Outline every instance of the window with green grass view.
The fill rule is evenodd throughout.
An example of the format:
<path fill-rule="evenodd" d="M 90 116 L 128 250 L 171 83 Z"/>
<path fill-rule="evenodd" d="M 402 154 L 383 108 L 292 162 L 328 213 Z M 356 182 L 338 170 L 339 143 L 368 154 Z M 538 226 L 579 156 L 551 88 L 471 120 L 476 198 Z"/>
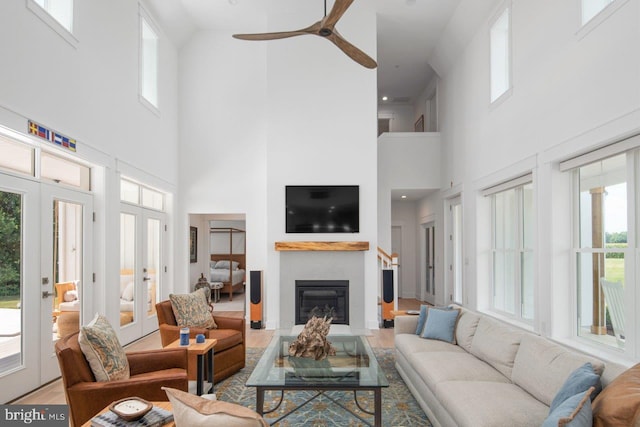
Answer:
<path fill-rule="evenodd" d="M 578 336 L 584 337 L 601 344 L 623 349 L 625 343 L 624 326 L 624 315 L 625 259 L 631 259 L 628 245 L 627 198 L 627 153 L 612 157 L 588 164 L 577 169 L 578 188 L 577 235 L 579 239 L 576 254 L 578 325 Z"/>
<path fill-rule="evenodd" d="M 0 373 L 13 369 L 21 365 L 22 361 L 21 354 L 21 277 L 22 195 L 4 191 L 0 191 L 0 322 L 3 326 L 14 325 L 19 329 L 0 337 L 1 349 L 0 354 Z"/>

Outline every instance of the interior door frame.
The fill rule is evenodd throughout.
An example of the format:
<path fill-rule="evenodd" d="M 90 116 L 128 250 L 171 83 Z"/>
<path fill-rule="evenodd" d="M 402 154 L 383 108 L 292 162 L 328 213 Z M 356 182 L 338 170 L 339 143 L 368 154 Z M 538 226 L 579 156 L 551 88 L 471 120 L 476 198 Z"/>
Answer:
<path fill-rule="evenodd" d="M 40 284 L 41 318 L 40 331 L 41 345 L 40 355 L 41 373 L 40 378 L 42 385 L 60 376 L 59 367 L 53 345 L 52 335 L 53 299 L 55 279 L 53 275 L 53 232 L 53 222 L 52 207 L 55 200 L 83 205 L 82 220 L 82 282 L 77 294 L 80 301 L 80 312 L 79 325 L 87 324 L 92 318 L 94 313 L 93 258 L 93 195 L 89 192 L 73 189 L 51 184 L 41 183 L 41 204 L 40 208 L 41 228 L 40 273 Z M 50 296 L 45 298 L 43 292 L 49 292 Z M 48 283 L 43 283 L 46 277 Z"/>

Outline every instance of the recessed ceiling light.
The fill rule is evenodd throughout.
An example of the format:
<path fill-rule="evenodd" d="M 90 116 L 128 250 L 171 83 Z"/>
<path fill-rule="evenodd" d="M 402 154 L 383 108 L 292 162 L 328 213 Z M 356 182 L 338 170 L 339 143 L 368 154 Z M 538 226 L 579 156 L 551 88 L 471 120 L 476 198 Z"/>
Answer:
<path fill-rule="evenodd" d="M 402 195 L 401 197 L 402 199 L 406 199 L 408 197 L 406 195 Z"/>
<path fill-rule="evenodd" d="M 383 101 L 387 101 L 388 99 L 388 97 L 387 96 L 383 96 L 382 99 Z"/>

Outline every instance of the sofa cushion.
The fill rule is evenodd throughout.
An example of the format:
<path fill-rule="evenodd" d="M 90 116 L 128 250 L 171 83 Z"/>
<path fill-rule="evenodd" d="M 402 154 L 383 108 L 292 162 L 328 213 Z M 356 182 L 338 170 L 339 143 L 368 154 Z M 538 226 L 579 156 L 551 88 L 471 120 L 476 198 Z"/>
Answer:
<path fill-rule="evenodd" d="M 464 352 L 428 352 L 426 353 L 416 353 L 405 355 L 413 367 L 427 385 L 432 388 L 437 384 L 448 381 L 485 381 L 506 383 L 511 381 L 488 364 L 480 360 L 471 354 Z"/>
<path fill-rule="evenodd" d="M 607 386 L 603 390 L 593 401 L 593 415 L 594 427 L 615 426 L 636 426 L 640 425 L 640 363 L 623 372 Z"/>
<path fill-rule="evenodd" d="M 129 364 L 123 348 L 119 342 L 117 335 L 106 318 L 97 313 L 93 320 L 86 326 L 82 326 L 79 333 L 78 340 L 79 345 L 95 377 L 97 382 L 104 382 L 118 380 L 125 380 L 130 377 Z"/>
<path fill-rule="evenodd" d="M 400 334 L 395 336 L 395 344 L 396 350 L 406 355 L 424 352 L 436 352 L 441 351 L 466 353 L 463 349 L 456 345 L 436 340 L 431 340 L 423 339 L 416 335 L 410 334 Z"/>
<path fill-rule="evenodd" d="M 549 406 L 571 372 L 588 362 L 592 364 L 596 374 L 601 375 L 604 368 L 603 363 L 594 358 L 571 351 L 544 338 L 530 334 L 525 334 L 522 339 L 515 360 L 511 380 L 531 394 L 537 399 Z"/>
<path fill-rule="evenodd" d="M 439 340 L 453 344 L 456 344 L 455 335 L 455 330 L 460 310 L 458 309 L 445 309 L 429 308 L 426 322 L 421 337 L 423 338 Z"/>
<path fill-rule="evenodd" d="M 460 314 L 456 328 L 456 343 L 469 353 L 471 349 L 472 343 L 481 315 L 462 308 Z"/>
<path fill-rule="evenodd" d="M 584 365 L 573 371 L 565 381 L 553 400 L 550 406 L 550 411 L 552 412 L 556 410 L 558 406 L 570 397 L 580 393 L 582 393 L 591 388 L 595 390 L 591 395 L 593 397 L 601 391 L 600 376 L 595 373 L 591 364 L 587 361 Z"/>
<path fill-rule="evenodd" d="M 542 427 L 561 427 L 565 426 L 578 427 L 592 427 L 592 421 L 591 395 L 594 390 L 594 386 L 590 388 L 567 398 L 556 407 L 551 410 L 549 415 L 542 425 Z"/>
<path fill-rule="evenodd" d="M 479 381 L 448 381 L 437 385 L 435 391 L 436 397 L 448 411 L 459 427 L 494 427 L 498 426 L 539 427 L 548 415 L 549 408 L 534 398 L 519 387 L 510 383 L 506 383 Z"/>
<path fill-rule="evenodd" d="M 482 316 L 478 324 L 472 343 L 470 352 L 474 355 L 490 364 L 508 378 L 510 379 L 519 345 L 524 333 L 490 318 Z"/>
<path fill-rule="evenodd" d="M 182 327 L 200 327 L 210 329 L 218 328 L 212 316 L 207 300 L 205 290 L 201 288 L 189 294 L 170 294 L 169 298 L 171 302 L 171 306 L 175 317 L 177 326 Z"/>

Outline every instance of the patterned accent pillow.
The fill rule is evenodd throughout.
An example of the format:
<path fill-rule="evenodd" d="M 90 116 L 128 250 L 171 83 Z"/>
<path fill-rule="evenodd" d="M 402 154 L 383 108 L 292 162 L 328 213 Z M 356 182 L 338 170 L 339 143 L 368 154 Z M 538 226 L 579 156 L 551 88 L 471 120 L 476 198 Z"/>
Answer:
<path fill-rule="evenodd" d="M 104 316 L 97 314 L 87 326 L 81 326 L 78 341 L 81 349 L 90 366 L 95 377 L 98 382 L 103 382 L 117 380 L 129 379 L 130 373 L 128 360 L 114 330 Z"/>
<path fill-rule="evenodd" d="M 200 327 L 210 329 L 217 329 L 217 325 L 214 320 L 210 311 L 206 296 L 205 289 L 203 288 L 189 294 L 170 294 L 169 297 L 178 327 Z"/>

